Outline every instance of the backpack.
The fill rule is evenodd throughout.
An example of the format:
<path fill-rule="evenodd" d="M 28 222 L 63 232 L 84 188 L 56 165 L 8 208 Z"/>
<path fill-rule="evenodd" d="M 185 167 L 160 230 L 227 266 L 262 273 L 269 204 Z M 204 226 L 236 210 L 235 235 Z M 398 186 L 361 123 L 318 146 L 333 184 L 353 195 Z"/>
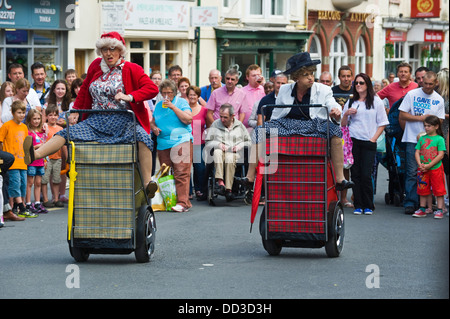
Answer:
<path fill-rule="evenodd" d="M 387 135 L 391 137 L 395 136 L 400 133 L 402 134 L 403 132 L 399 122 L 399 115 L 400 113 L 399 108 L 404 98 L 405 97 L 402 97 L 393 104 L 389 111 L 388 118 L 390 124 L 386 126 L 385 131 Z"/>

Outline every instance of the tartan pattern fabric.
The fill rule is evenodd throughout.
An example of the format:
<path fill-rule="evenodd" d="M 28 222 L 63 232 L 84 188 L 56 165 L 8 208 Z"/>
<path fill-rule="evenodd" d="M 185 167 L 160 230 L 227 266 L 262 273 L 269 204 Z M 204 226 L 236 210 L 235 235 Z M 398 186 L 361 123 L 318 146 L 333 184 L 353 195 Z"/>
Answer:
<path fill-rule="evenodd" d="M 94 142 L 88 142 L 84 143 L 76 143 L 75 146 L 76 152 L 75 159 L 76 163 L 105 164 L 113 164 L 132 163 L 136 161 L 135 150 L 133 144 L 102 144 Z M 69 146 L 69 154 L 71 154 L 71 146 Z"/>
<path fill-rule="evenodd" d="M 129 161 L 133 156 L 131 145 L 106 145 L 90 143 L 75 144 L 75 158 L 77 175 L 74 190 L 74 211 L 73 238 L 131 239 L 133 234 L 135 215 L 135 190 L 136 172 L 133 163 L 121 164 L 105 164 L 99 165 L 98 162 L 112 161 L 117 163 L 116 159 Z"/>
<path fill-rule="evenodd" d="M 277 149 L 278 154 L 283 154 L 295 156 L 327 156 L 327 143 L 326 139 L 317 137 L 305 137 L 298 135 L 288 136 L 271 137 L 266 140 L 266 153 L 270 153 L 272 149 Z M 277 146 L 274 146 L 274 143 L 277 143 Z"/>
<path fill-rule="evenodd" d="M 273 173 L 265 175 L 267 187 L 266 196 L 266 208 L 268 232 L 287 233 L 304 233 L 325 234 L 325 221 L 328 204 L 325 200 L 325 191 L 330 198 L 329 188 L 334 182 L 331 175 L 331 165 L 326 156 L 327 141 L 322 138 L 293 136 L 289 137 L 278 137 L 277 171 Z M 266 146 L 268 150 L 270 141 L 268 138 Z M 327 177 L 328 185 L 325 185 L 325 174 Z M 271 166 L 275 164 L 272 159 Z"/>

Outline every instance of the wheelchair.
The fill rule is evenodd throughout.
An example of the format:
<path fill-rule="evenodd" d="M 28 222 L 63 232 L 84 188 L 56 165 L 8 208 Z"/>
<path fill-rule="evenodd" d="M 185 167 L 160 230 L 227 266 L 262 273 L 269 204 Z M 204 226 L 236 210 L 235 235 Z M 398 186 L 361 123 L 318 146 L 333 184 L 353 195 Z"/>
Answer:
<path fill-rule="evenodd" d="M 251 196 L 249 199 L 249 192 L 244 182 L 243 182 L 248 170 L 248 159 L 251 148 L 245 147 L 239 152 L 241 154 L 241 158 L 237 162 L 235 171 L 233 184 L 230 196 L 226 196 L 225 191 L 218 185 L 218 181 L 215 177 L 215 167 L 213 157 L 214 149 L 209 149 L 205 148 L 206 162 L 206 170 L 205 174 L 207 181 L 207 199 L 210 206 L 216 206 L 217 200 L 223 197 L 227 203 L 236 200 L 244 199 L 244 201 L 247 205 L 251 205 Z"/>

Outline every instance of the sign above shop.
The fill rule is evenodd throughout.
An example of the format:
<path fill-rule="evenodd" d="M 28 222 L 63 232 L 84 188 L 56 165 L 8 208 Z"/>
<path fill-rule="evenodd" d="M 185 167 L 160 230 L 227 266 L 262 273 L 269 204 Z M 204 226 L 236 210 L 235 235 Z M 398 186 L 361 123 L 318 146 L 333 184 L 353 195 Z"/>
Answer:
<path fill-rule="evenodd" d="M 391 29 L 386 29 L 386 42 L 405 42 L 407 38 L 407 33 L 402 31 L 399 31 Z"/>
<path fill-rule="evenodd" d="M 218 25 L 218 8 L 216 7 L 192 7 L 191 10 L 191 26 L 194 27 L 213 27 Z"/>
<path fill-rule="evenodd" d="M 440 17 L 440 0 L 411 0 L 411 18 L 425 18 Z"/>
<path fill-rule="evenodd" d="M 369 13 L 365 13 L 351 12 L 349 13 L 337 11 L 333 11 L 319 10 L 318 13 L 318 20 L 332 20 L 339 21 L 343 19 L 352 22 L 366 22 L 366 21 L 369 17 L 373 23 L 373 14 Z"/>
<path fill-rule="evenodd" d="M 38 1 L 32 0 L 0 0 L 0 28 L 17 29 L 32 29 L 73 30 L 75 27 L 75 8 L 76 10 L 75 0 L 63 0 L 59 1 L 53 0 L 42 0 Z"/>
<path fill-rule="evenodd" d="M 181 31 L 187 31 L 189 28 L 189 9 L 190 5 L 184 1 L 157 1 L 139 0 L 125 1 L 125 12 L 124 29 L 141 30 Z"/>
<path fill-rule="evenodd" d="M 424 42 L 444 42 L 444 32 L 439 30 L 425 30 L 424 33 Z"/>

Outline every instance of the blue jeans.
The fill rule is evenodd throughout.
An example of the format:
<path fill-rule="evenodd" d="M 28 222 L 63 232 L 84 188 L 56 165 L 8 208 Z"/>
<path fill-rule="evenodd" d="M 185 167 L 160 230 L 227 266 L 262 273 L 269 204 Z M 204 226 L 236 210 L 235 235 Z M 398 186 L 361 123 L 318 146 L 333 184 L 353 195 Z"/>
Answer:
<path fill-rule="evenodd" d="M 418 207 L 419 201 L 419 197 L 417 194 L 417 171 L 418 167 L 415 158 L 415 148 L 416 144 L 405 142 L 406 147 L 405 152 L 405 192 L 404 207 Z"/>

